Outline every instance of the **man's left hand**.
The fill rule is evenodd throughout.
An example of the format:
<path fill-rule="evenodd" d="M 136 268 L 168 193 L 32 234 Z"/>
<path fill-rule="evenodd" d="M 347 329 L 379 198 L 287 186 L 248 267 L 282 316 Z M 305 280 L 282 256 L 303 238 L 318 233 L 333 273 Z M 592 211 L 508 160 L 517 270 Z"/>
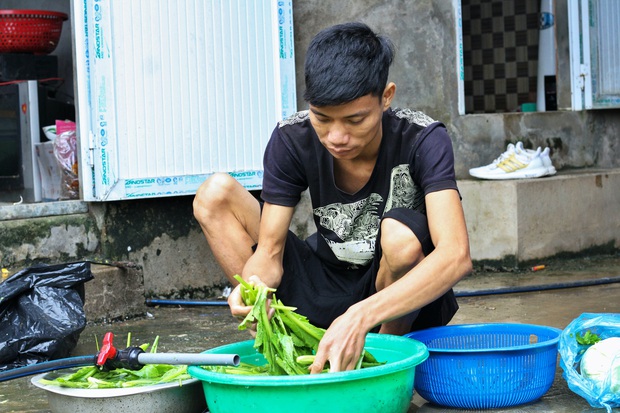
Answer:
<path fill-rule="evenodd" d="M 354 305 L 330 325 L 320 342 L 317 351 L 315 359 L 310 370 L 311 374 L 320 373 L 324 368 L 326 363 L 329 361 L 330 372 L 336 372 L 349 370 L 353 370 L 356 366 L 362 354 L 364 347 L 366 335 L 370 329 L 364 326 L 362 311 L 356 311 L 357 306 Z"/>

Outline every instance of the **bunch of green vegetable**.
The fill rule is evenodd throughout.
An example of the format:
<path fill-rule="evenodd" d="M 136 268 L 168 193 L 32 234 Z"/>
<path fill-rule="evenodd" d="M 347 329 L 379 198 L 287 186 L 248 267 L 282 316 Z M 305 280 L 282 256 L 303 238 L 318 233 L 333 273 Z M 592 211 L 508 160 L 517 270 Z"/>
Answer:
<path fill-rule="evenodd" d="M 253 306 L 252 310 L 240 324 L 238 328 L 243 330 L 256 323 L 256 331 L 254 347 L 268 360 L 266 366 L 258 366 L 242 363 L 237 367 L 214 366 L 204 367 L 209 370 L 233 374 L 301 375 L 309 373 L 309 367 L 313 362 L 318 345 L 326 330 L 311 324 L 307 318 L 295 312 L 296 308 L 283 305 L 275 296 L 275 289 L 264 286 L 255 286 L 245 281 L 239 275 L 234 276 L 241 283 L 240 291 L 245 304 Z M 382 365 L 365 349 L 356 367 L 356 369 Z M 273 316 L 269 317 L 266 303 L 271 293 L 271 300 L 269 307 L 274 310 Z M 324 372 L 329 371 L 327 366 Z"/>
<path fill-rule="evenodd" d="M 139 370 L 132 370 L 123 368 L 119 368 L 108 371 L 103 370 L 97 366 L 89 366 L 83 367 L 72 373 L 60 376 L 52 380 L 46 379 L 41 379 L 40 383 L 50 385 L 73 388 L 93 389 L 98 388 L 123 388 L 152 385 L 176 381 L 181 382 L 192 377 L 187 373 L 187 366 L 183 365 L 153 364 L 147 364 Z M 156 354 L 159 339 L 157 335 L 149 351 Z M 143 351 L 147 351 L 149 344 L 147 343 L 139 346 Z M 131 335 L 129 334 L 126 347 L 130 347 Z"/>
<path fill-rule="evenodd" d="M 578 344 L 588 346 L 595 344 L 600 341 L 601 341 L 601 339 L 597 334 L 593 333 L 589 330 L 587 330 L 583 335 L 579 332 L 576 333 L 575 338 Z"/>

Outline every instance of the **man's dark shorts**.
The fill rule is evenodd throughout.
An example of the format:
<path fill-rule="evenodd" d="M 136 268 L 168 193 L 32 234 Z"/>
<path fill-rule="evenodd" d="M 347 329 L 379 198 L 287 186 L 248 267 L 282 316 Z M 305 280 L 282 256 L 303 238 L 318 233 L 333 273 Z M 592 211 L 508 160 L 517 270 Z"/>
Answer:
<path fill-rule="evenodd" d="M 347 310 L 351 305 L 364 299 L 376 292 L 375 282 L 381 254 L 380 243 L 380 233 L 378 234 L 375 257 L 371 265 L 363 268 L 344 270 L 335 268 L 319 260 L 310 247 L 312 237 L 304 241 L 289 231 L 284 254 L 284 273 L 282 281 L 275 294 L 285 305 L 297 307 L 297 312 L 307 317 L 316 326 L 328 328 L 332 321 Z M 418 316 L 411 326 L 411 331 L 437 326 L 446 325 L 459 308 L 453 292 L 451 289 L 440 298 L 422 308 Z M 385 214 L 383 218 L 392 218 L 407 225 L 420 240 L 425 256 L 434 250 L 429 231 L 426 216 L 418 212 L 398 207 Z"/>

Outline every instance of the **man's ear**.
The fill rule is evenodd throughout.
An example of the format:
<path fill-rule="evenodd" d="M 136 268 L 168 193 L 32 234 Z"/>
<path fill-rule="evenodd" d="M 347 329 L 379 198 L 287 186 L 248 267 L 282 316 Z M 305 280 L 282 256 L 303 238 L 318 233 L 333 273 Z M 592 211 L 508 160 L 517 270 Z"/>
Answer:
<path fill-rule="evenodd" d="M 396 86 L 394 82 L 389 82 L 384 90 L 383 95 L 383 109 L 384 111 L 388 109 L 391 105 L 391 103 L 395 95 L 396 90 Z"/>

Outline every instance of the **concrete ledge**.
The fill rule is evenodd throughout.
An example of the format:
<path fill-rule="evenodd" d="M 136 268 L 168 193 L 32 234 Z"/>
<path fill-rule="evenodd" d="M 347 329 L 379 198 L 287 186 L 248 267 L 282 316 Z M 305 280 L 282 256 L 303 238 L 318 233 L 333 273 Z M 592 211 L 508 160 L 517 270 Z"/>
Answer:
<path fill-rule="evenodd" d="M 91 269 L 94 279 L 85 283 L 85 312 L 88 322 L 95 321 L 111 320 L 145 314 L 146 309 L 142 270 L 101 265 L 92 265 Z"/>
<path fill-rule="evenodd" d="M 535 179 L 498 181 L 464 180 L 458 182 L 463 200 L 463 205 L 469 233 L 472 259 L 476 261 L 508 261 L 513 260 L 515 264 L 565 253 L 579 252 L 605 246 L 620 249 L 620 169 L 580 170 L 559 173 L 555 176 Z"/>
<path fill-rule="evenodd" d="M 100 233 L 93 218 L 87 212 L 78 214 L 56 215 L 18 219 L 0 220 L 0 263 L 5 267 L 21 268 L 40 263 L 58 263 L 84 260 L 95 253 L 100 244 Z"/>
<path fill-rule="evenodd" d="M 48 216 L 53 216 L 88 213 L 89 208 L 87 203 L 79 200 L 66 200 L 64 201 L 59 201 L 35 203 L 28 203 L 12 205 L 6 205 L 0 204 L 0 221 L 14 220 L 19 219 L 38 218 Z"/>

